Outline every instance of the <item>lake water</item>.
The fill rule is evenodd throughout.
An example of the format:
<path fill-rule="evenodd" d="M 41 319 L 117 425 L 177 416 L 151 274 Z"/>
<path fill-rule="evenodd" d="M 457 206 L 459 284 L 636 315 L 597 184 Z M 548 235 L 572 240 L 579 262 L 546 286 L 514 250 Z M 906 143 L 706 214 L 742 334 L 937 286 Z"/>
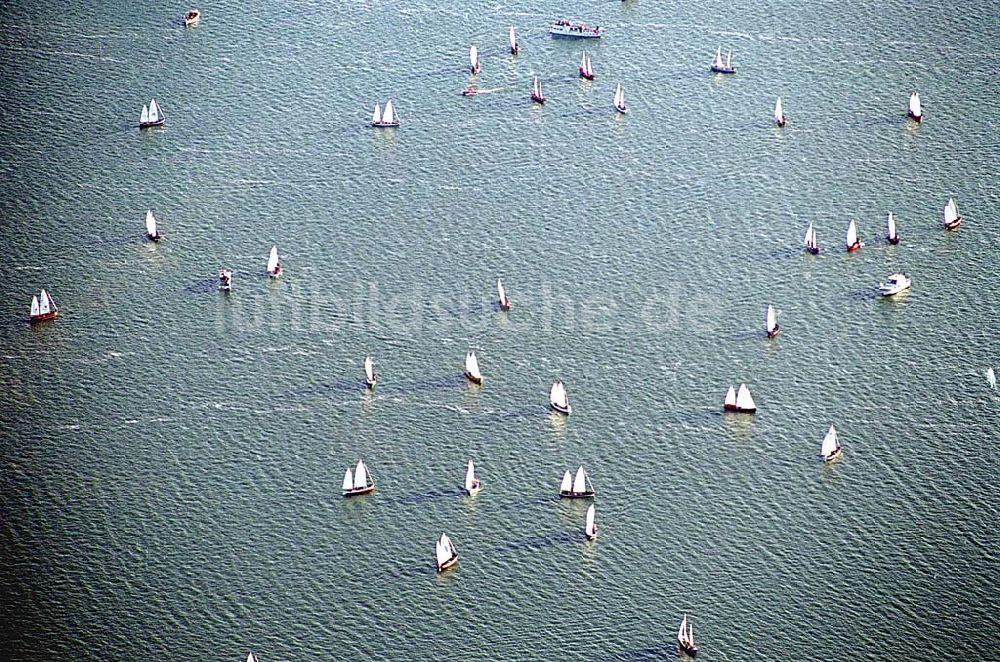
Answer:
<path fill-rule="evenodd" d="M 674 658 L 676 625 L 685 612 L 693 619 L 701 660 L 986 660 L 1000 651 L 998 397 L 982 374 L 998 364 L 996 281 L 1000 101 L 997 8 L 969 2 L 729 3 L 408 2 L 207 4 L 197 28 L 180 27 L 184 6 L 15 1 L 1 6 L 0 241 L 7 263 L 0 314 L 0 659 L 243 660 L 251 647 L 262 661 L 323 659 L 645 660 Z M 562 472 L 582 464 L 593 478 L 600 537 L 588 544 L 582 532 L 585 504 L 556 498 Z M 560 16 L 604 27 L 601 43 L 552 40 L 546 26 Z M 373 496 L 341 498 L 343 472 L 363 456 L 379 486 Z M 760 408 L 754 417 L 721 415 L 724 390 L 748 382 Z M 62 312 L 53 324 L 27 325 L 29 298 L 45 286 Z M 434 540 L 445 530 L 460 549 L 457 569 L 438 576 L 433 567 Z M 369 128 L 372 105 L 391 97 L 404 123 L 396 131 Z M 564 379 L 575 411 L 567 420 L 546 412 L 548 387 Z M 881 301 L 876 284 L 895 270 L 914 278 L 909 294 Z M 843 458 L 824 468 L 816 455 L 830 423 L 840 432 Z M 136 118 L 152 96 L 167 114 L 164 129 L 139 132 Z M 712 76 L 707 66 L 717 46 L 734 51 L 737 76 Z M 472 388 L 460 375 L 465 351 L 476 348 L 486 383 Z M 483 55 L 477 97 L 463 98 L 472 43 Z M 460 491 L 467 459 L 475 458 L 485 489 L 472 500 Z M 959 232 L 943 233 L 940 212 L 953 195 L 965 220 Z M 381 380 L 373 395 L 363 391 L 361 360 L 373 353 Z M 263 270 L 271 244 L 279 246 L 286 275 L 270 283 Z M 865 249 L 847 256 L 842 242 L 850 219 L 857 219 Z M 771 342 L 762 333 L 767 303 L 776 307 L 783 334 Z M 887 210 L 895 212 L 903 243 L 890 248 L 882 238 Z M 163 242 L 142 241 L 145 209 L 158 215 Z M 598 80 L 584 83 L 575 73 L 584 47 L 591 53 Z M 801 237 L 811 221 L 823 250 L 815 257 L 802 252 Z M 504 277 L 514 308 L 495 310 L 495 277 Z M 905 119 L 907 95 L 921 93 L 925 122 Z M 611 108 L 615 83 L 623 82 L 631 111 L 622 117 Z M 514 59 L 505 50 L 507 26 L 517 26 L 523 51 Z M 777 94 L 790 121 L 782 131 L 769 122 Z M 536 74 L 549 100 L 542 108 L 527 99 Z M 235 271 L 231 294 L 216 291 L 220 267 Z"/>

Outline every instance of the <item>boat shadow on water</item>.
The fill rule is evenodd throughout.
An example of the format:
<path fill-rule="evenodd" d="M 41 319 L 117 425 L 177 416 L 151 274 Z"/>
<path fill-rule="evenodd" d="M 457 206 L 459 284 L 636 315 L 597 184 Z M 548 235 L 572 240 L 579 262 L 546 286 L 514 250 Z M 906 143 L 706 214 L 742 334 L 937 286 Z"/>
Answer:
<path fill-rule="evenodd" d="M 541 549 L 553 547 L 558 545 L 579 544 L 584 538 L 582 534 L 566 532 L 552 534 L 508 542 L 497 546 L 494 551 L 499 553 L 523 551 L 534 549 Z"/>

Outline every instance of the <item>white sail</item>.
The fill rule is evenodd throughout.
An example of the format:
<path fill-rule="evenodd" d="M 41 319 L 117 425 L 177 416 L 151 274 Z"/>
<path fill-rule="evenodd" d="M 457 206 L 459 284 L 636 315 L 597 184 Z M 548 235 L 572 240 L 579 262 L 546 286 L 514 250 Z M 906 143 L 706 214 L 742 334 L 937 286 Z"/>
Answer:
<path fill-rule="evenodd" d="M 944 209 L 944 223 L 948 224 L 952 223 L 959 218 L 957 206 L 953 198 L 950 198 Z"/>
<path fill-rule="evenodd" d="M 990 387 L 994 389 L 996 388 L 996 378 L 994 370 L 992 367 L 989 367 L 985 373 L 987 381 Z"/>
<path fill-rule="evenodd" d="M 363 460 L 359 460 L 355 470 L 353 488 L 358 489 L 366 487 L 368 483 L 366 467 Z"/>
<path fill-rule="evenodd" d="M 39 315 L 39 302 L 37 296 L 33 296 L 31 306 L 31 313 L 30 313 L 32 317 Z"/>
<path fill-rule="evenodd" d="M 467 353 L 465 361 L 465 369 L 468 374 L 474 378 L 479 379 L 482 377 L 477 358 L 474 352 L 471 351 Z"/>
<path fill-rule="evenodd" d="M 728 51 L 726 63 L 726 69 L 731 68 L 731 59 L 732 53 L 731 49 Z"/>
<path fill-rule="evenodd" d="M 353 478 L 352 473 L 350 468 L 348 468 L 345 473 L 342 485 L 342 489 L 345 491 L 353 489 Z"/>
<path fill-rule="evenodd" d="M 394 110 L 393 104 L 390 98 L 386 103 L 386 105 L 383 114 L 383 123 L 389 124 L 393 124 L 397 122 L 398 118 Z"/>
<path fill-rule="evenodd" d="M 364 361 L 364 367 L 366 378 L 368 382 L 375 382 L 375 376 L 373 363 L 373 359 L 371 355 L 367 355 Z"/>
<path fill-rule="evenodd" d="M 372 118 L 372 124 L 377 124 L 381 123 L 382 117 L 381 105 L 377 102 L 375 106 Z"/>
<path fill-rule="evenodd" d="M 849 225 L 846 238 L 846 243 L 848 247 L 852 247 L 857 243 L 858 237 L 857 227 L 855 222 L 852 218 Z"/>
<path fill-rule="evenodd" d="M 564 409 L 568 408 L 568 397 L 566 391 L 565 386 L 561 381 L 557 381 L 552 386 L 550 390 L 550 403 L 558 408 Z"/>
<path fill-rule="evenodd" d="M 273 245 L 270 251 L 268 260 L 267 265 L 267 273 L 274 274 L 278 265 L 278 253 L 276 245 Z"/>
<path fill-rule="evenodd" d="M 619 108 L 623 108 L 625 104 L 624 103 L 624 91 L 620 83 L 618 83 L 616 89 L 614 100 L 614 105 Z"/>
<path fill-rule="evenodd" d="M 776 123 L 782 123 L 784 120 L 784 118 L 781 98 L 777 97 L 774 109 L 774 119 Z"/>
<path fill-rule="evenodd" d="M 717 68 L 722 68 L 723 65 L 721 55 L 721 47 L 718 47 L 713 65 Z"/>
<path fill-rule="evenodd" d="M 677 636 L 679 643 L 685 643 L 687 639 L 687 618 L 686 614 L 685 614 L 680 624 Z"/>
<path fill-rule="evenodd" d="M 581 59 L 580 69 L 585 73 L 587 72 L 587 54 L 584 52 Z"/>
<path fill-rule="evenodd" d="M 570 492 L 572 489 L 572 477 L 570 471 L 566 470 L 562 479 L 560 486 L 560 492 Z"/>
<path fill-rule="evenodd" d="M 804 245 L 807 247 L 811 247 L 810 241 L 813 230 L 813 225 L 811 222 L 808 227 L 804 236 Z"/>
<path fill-rule="evenodd" d="M 693 648 L 695 647 L 695 643 L 693 633 L 693 623 L 689 622 L 688 627 L 688 645 Z"/>
<path fill-rule="evenodd" d="M 507 299 L 504 287 L 499 277 L 497 280 L 497 290 L 500 303 L 503 305 L 505 304 Z"/>
<path fill-rule="evenodd" d="M 542 95 L 541 85 L 536 75 L 533 82 L 533 95 L 541 99 Z"/>
<path fill-rule="evenodd" d="M 817 234 L 815 229 L 813 229 L 811 235 L 810 243 L 812 248 L 816 249 L 818 247 Z"/>
<path fill-rule="evenodd" d="M 158 106 L 155 101 L 155 99 L 151 99 L 149 110 L 149 122 L 158 122 L 161 118 L 161 112 Z"/>
<path fill-rule="evenodd" d="M 890 210 L 887 217 L 887 236 L 890 240 L 895 239 L 897 235 L 896 230 L 896 226 L 893 213 Z"/>
<path fill-rule="evenodd" d="M 585 71 L 588 76 L 593 76 L 593 70 L 591 58 L 587 54 L 586 59 L 586 67 Z"/>
<path fill-rule="evenodd" d="M 45 289 L 41 289 L 40 299 L 39 314 L 44 315 L 50 313 L 53 307 L 53 303 Z"/>
<path fill-rule="evenodd" d="M 150 237 L 157 237 L 157 226 L 156 221 L 151 211 L 152 210 L 147 210 L 147 213 L 145 217 L 145 224 L 147 235 Z"/>
<path fill-rule="evenodd" d="M 769 304 L 767 309 L 766 320 L 766 330 L 769 334 L 774 331 L 777 326 L 776 317 L 775 312 L 772 305 Z"/>
<path fill-rule="evenodd" d="M 149 111 L 148 107 L 144 104 L 141 112 L 140 121 L 141 124 L 146 124 L 149 120 Z"/>
<path fill-rule="evenodd" d="M 737 408 L 743 410 L 752 410 L 756 409 L 755 403 L 746 384 L 741 384 L 738 390 L 736 401 Z"/>
<path fill-rule="evenodd" d="M 585 525 L 585 533 L 589 536 L 594 536 L 596 532 L 595 513 L 595 508 L 594 504 L 591 504 L 586 512 Z"/>
<path fill-rule="evenodd" d="M 465 490 L 470 492 L 473 488 L 475 479 L 475 470 L 473 461 L 470 459 L 468 463 L 467 470 L 465 478 Z"/>
<path fill-rule="evenodd" d="M 909 113 L 915 117 L 921 117 L 921 104 L 919 94 L 916 92 L 914 92 L 910 95 L 908 105 Z"/>
<path fill-rule="evenodd" d="M 822 442 L 821 449 L 821 455 L 824 457 L 829 457 L 839 446 L 838 436 L 834 426 L 832 425 Z"/>
<path fill-rule="evenodd" d="M 436 543 L 436 547 L 435 552 L 437 565 L 439 568 L 451 558 L 452 554 L 449 546 L 444 541 L 448 539 L 444 533 Z"/>
<path fill-rule="evenodd" d="M 724 402 L 725 406 L 735 406 L 737 401 L 736 396 L 736 392 L 733 386 L 730 386 L 726 394 Z"/>
<path fill-rule="evenodd" d="M 252 651 L 250 652 L 249 652 L 245 662 L 258 662 L 257 658 L 256 657 Z"/>
<path fill-rule="evenodd" d="M 572 492 L 577 493 L 583 493 L 587 491 L 586 480 L 586 474 L 584 469 L 581 465 L 577 471 L 574 479 Z"/>
<path fill-rule="evenodd" d="M 478 50 L 474 45 L 470 47 L 470 63 L 473 69 L 477 67 L 479 63 Z"/>
<path fill-rule="evenodd" d="M 512 25 L 509 29 L 509 46 L 512 51 L 517 48 L 517 44 L 515 32 L 515 29 Z"/>

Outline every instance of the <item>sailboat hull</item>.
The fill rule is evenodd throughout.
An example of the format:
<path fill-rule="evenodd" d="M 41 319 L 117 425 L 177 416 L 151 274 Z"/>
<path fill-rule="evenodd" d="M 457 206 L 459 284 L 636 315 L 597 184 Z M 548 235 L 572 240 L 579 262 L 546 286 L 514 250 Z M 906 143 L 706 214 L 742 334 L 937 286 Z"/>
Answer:
<path fill-rule="evenodd" d="M 377 378 L 375 379 L 369 380 L 366 376 L 365 380 L 366 386 L 369 390 L 374 390 L 375 387 L 377 383 Z"/>
<path fill-rule="evenodd" d="M 627 114 L 628 110 L 628 108 L 624 106 L 615 106 L 615 110 L 619 113 L 623 114 Z"/>
<path fill-rule="evenodd" d="M 543 105 L 544 105 L 545 101 L 544 97 L 533 94 L 531 96 L 532 101 L 538 104 Z"/>
<path fill-rule="evenodd" d="M 678 649 L 681 653 L 686 655 L 690 657 L 696 657 L 698 650 L 697 646 L 689 646 L 680 642 L 678 645 Z"/>
<path fill-rule="evenodd" d="M 471 489 L 465 490 L 467 495 L 471 497 L 477 495 L 480 491 L 482 487 L 480 480 L 475 480 Z"/>
<path fill-rule="evenodd" d="M 596 530 L 593 532 L 586 532 L 586 536 L 588 540 L 595 540 L 597 537 L 597 532 Z"/>
<path fill-rule="evenodd" d="M 766 333 L 769 340 L 777 337 L 781 332 L 780 325 L 776 324 L 774 328 Z"/>
<path fill-rule="evenodd" d="M 343 497 L 349 497 L 362 495 L 371 493 L 375 491 L 375 485 L 373 484 L 368 486 L 360 488 L 356 488 L 349 490 L 344 490 L 342 493 Z"/>
<path fill-rule="evenodd" d="M 36 315 L 30 317 L 30 321 L 32 324 L 37 323 L 48 321 L 55 319 L 58 315 L 58 311 L 54 310 L 47 313 Z"/>
<path fill-rule="evenodd" d="M 900 243 L 900 239 L 898 236 L 894 237 L 888 237 L 887 235 L 887 240 L 889 244 L 893 245 L 897 245 Z"/>
<path fill-rule="evenodd" d="M 840 458 L 843 448 L 839 447 L 833 451 L 829 456 L 823 456 L 823 462 L 828 463 L 832 462 Z"/>
<path fill-rule="evenodd" d="M 553 411 L 563 414 L 567 416 L 570 415 L 572 410 L 570 406 L 563 407 L 554 403 L 550 403 L 550 406 Z"/>
<path fill-rule="evenodd" d="M 757 409 L 753 408 L 754 409 L 741 408 L 734 404 L 724 404 L 724 411 L 732 412 L 737 413 L 755 413 Z"/>
<path fill-rule="evenodd" d="M 776 123 L 779 128 L 783 128 L 786 124 L 786 120 L 783 116 L 781 119 L 776 122 Z"/>
<path fill-rule="evenodd" d="M 443 563 L 439 564 L 437 568 L 438 572 L 442 572 L 449 569 L 456 565 L 459 557 L 455 555 Z"/>
<path fill-rule="evenodd" d="M 578 499 L 591 498 L 595 496 L 595 492 L 591 490 L 584 492 L 560 491 L 560 498 Z"/>
<path fill-rule="evenodd" d="M 712 64 L 710 68 L 713 73 L 728 74 L 735 74 L 736 72 L 735 67 L 726 67 L 724 66 L 720 67 Z"/>
<path fill-rule="evenodd" d="M 161 118 L 154 122 L 140 122 L 138 126 L 141 129 L 152 128 L 162 126 L 165 122 L 165 118 Z"/>
<path fill-rule="evenodd" d="M 277 266 L 273 272 L 269 272 L 269 274 L 268 274 L 270 278 L 275 279 L 280 278 L 282 274 L 282 269 L 279 264 L 279 266 Z"/>
<path fill-rule="evenodd" d="M 958 228 L 961 224 L 961 217 L 952 221 L 944 224 L 945 230 L 954 230 Z"/>
<path fill-rule="evenodd" d="M 510 310 L 511 304 L 509 298 L 499 303 L 500 310 L 505 312 Z"/>
<path fill-rule="evenodd" d="M 159 242 L 161 238 L 161 235 L 157 233 L 156 235 L 151 235 L 147 233 L 147 238 L 151 241 L 155 242 Z"/>
<path fill-rule="evenodd" d="M 400 122 L 398 120 L 393 122 L 372 122 L 371 126 L 375 128 L 391 128 L 400 126 Z"/>
<path fill-rule="evenodd" d="M 849 246 L 847 246 L 847 251 L 848 253 L 855 252 L 861 249 L 862 245 L 860 241 L 856 241 L 855 243 Z"/>
<path fill-rule="evenodd" d="M 918 123 L 922 123 L 922 115 L 916 115 L 911 112 L 907 113 L 908 118 Z"/>
<path fill-rule="evenodd" d="M 579 70 L 579 76 L 589 81 L 593 81 L 595 79 L 595 75 L 591 73 L 587 73 L 582 67 Z"/>
<path fill-rule="evenodd" d="M 467 371 L 463 373 L 469 381 L 478 385 L 481 385 L 483 382 L 483 376 L 476 377 Z"/>

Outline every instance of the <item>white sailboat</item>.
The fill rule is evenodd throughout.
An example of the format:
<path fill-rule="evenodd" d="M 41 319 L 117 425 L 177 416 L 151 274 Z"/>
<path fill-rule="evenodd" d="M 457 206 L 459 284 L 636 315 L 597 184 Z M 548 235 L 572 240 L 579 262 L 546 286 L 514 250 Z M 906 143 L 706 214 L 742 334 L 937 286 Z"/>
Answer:
<path fill-rule="evenodd" d="M 698 649 L 695 643 L 693 633 L 693 624 L 689 623 L 686 613 L 682 620 L 677 634 L 678 646 L 681 651 L 691 656 L 695 655 Z"/>
<path fill-rule="evenodd" d="M 375 484 L 373 479 L 363 461 L 359 459 L 352 477 L 350 466 L 346 471 L 342 485 L 343 496 L 346 497 L 367 494 L 375 490 Z"/>
<path fill-rule="evenodd" d="M 483 378 L 479 367 L 478 360 L 474 351 L 470 351 L 466 353 L 464 375 L 472 382 L 478 384 L 482 384 Z"/>
<path fill-rule="evenodd" d="M 589 483 L 589 478 L 581 465 L 576 472 L 575 477 L 571 477 L 570 471 L 566 470 L 560 485 L 560 497 L 567 498 L 586 498 L 593 497 L 595 493 L 592 487 Z"/>
<path fill-rule="evenodd" d="M 139 127 L 144 128 L 159 126 L 164 123 L 165 117 L 162 111 L 155 101 L 155 99 L 151 99 L 149 106 L 144 105 L 141 113 Z"/>
<path fill-rule="evenodd" d="M 751 394 L 746 384 L 740 384 L 739 388 L 735 390 L 732 385 L 727 392 L 724 404 L 724 410 L 748 413 L 752 413 L 756 411 L 756 406 Z"/>
<path fill-rule="evenodd" d="M 832 424 L 828 432 L 822 441 L 820 455 L 825 462 L 829 462 L 834 460 L 841 455 L 842 451 L 835 428 Z"/>
<path fill-rule="evenodd" d="M 475 475 L 475 469 L 473 461 L 470 459 L 468 462 L 464 485 L 464 489 L 469 496 L 474 496 L 481 490 L 481 482 Z"/>
<path fill-rule="evenodd" d="M 437 572 L 441 572 L 457 564 L 458 556 L 457 550 L 452 542 L 446 533 L 442 533 L 436 544 L 435 554 L 436 558 Z"/>
<path fill-rule="evenodd" d="M 595 508 L 594 504 L 591 504 L 586 512 L 585 523 L 585 535 L 590 540 L 596 539 L 597 535 L 597 530 L 595 518 Z"/>
<path fill-rule="evenodd" d="M 819 250 L 816 232 L 811 222 L 805 234 L 804 243 L 807 251 L 813 255 L 818 254 Z"/>
<path fill-rule="evenodd" d="M 545 98 L 543 94 L 541 85 L 537 76 L 533 79 L 533 85 L 532 89 L 531 98 L 534 102 L 541 104 L 545 104 Z"/>
<path fill-rule="evenodd" d="M 994 370 L 991 366 L 985 371 L 985 375 L 990 388 L 996 389 L 996 378 Z"/>
<path fill-rule="evenodd" d="M 512 25 L 509 29 L 508 39 L 509 37 L 509 46 L 511 54 L 516 55 L 519 53 L 519 45 L 516 38 L 515 29 Z"/>
<path fill-rule="evenodd" d="M 947 230 L 953 230 L 959 227 L 962 220 L 959 214 L 956 203 L 953 198 L 950 198 L 944 209 L 943 218 L 944 228 Z"/>
<path fill-rule="evenodd" d="M 626 114 L 628 111 L 625 101 L 625 94 L 623 88 L 620 83 L 618 83 L 614 97 L 614 107 L 619 113 Z"/>
<path fill-rule="evenodd" d="M 852 219 L 849 224 L 846 237 L 846 246 L 848 252 L 853 252 L 861 248 L 862 244 L 858 236 L 858 232 L 856 222 Z"/>
<path fill-rule="evenodd" d="M 267 265 L 267 272 L 270 278 L 279 278 L 283 272 L 278 257 L 278 253 L 276 245 L 273 245 L 270 250 Z"/>
<path fill-rule="evenodd" d="M 550 389 L 550 407 L 557 412 L 567 415 L 571 414 L 572 409 L 568 401 L 568 397 L 564 383 L 560 381 L 556 381 Z"/>
<path fill-rule="evenodd" d="M 252 651 L 248 653 L 248 654 L 245 662 L 258 662 L 257 658 L 253 652 Z"/>
<path fill-rule="evenodd" d="M 766 319 L 766 332 L 769 339 L 776 337 L 780 333 L 781 329 L 776 320 L 775 312 L 772 305 L 770 303 L 767 308 Z"/>
<path fill-rule="evenodd" d="M 496 284 L 500 309 L 504 311 L 510 310 L 511 302 L 507 294 L 500 278 L 498 278 Z"/>
<path fill-rule="evenodd" d="M 371 355 L 367 355 L 364 361 L 365 381 L 367 388 L 374 389 L 377 382 L 377 376 L 374 367 L 373 358 Z"/>
<path fill-rule="evenodd" d="M 469 59 L 470 57 L 470 68 L 472 74 L 478 74 L 481 68 L 479 56 L 477 47 L 474 45 L 470 47 Z"/>
<path fill-rule="evenodd" d="M 45 289 L 42 289 L 39 296 L 33 296 L 32 301 L 29 321 L 33 323 L 51 320 L 58 316 L 58 309 L 54 301 Z"/>
<path fill-rule="evenodd" d="M 733 68 L 731 63 L 732 53 L 731 48 L 729 51 L 725 62 L 724 64 L 721 55 L 721 47 L 719 47 L 715 57 L 710 68 L 712 72 L 718 73 L 729 74 L 735 73 L 735 68 Z"/>
<path fill-rule="evenodd" d="M 151 211 L 147 209 L 147 213 L 145 217 L 146 236 L 152 241 L 159 241 L 161 237 L 158 231 L 156 220 Z"/>
<path fill-rule="evenodd" d="M 891 210 L 889 211 L 887 217 L 887 230 L 886 239 L 890 244 L 895 245 L 899 243 L 900 239 L 897 229 L 894 216 Z"/>
<path fill-rule="evenodd" d="M 400 123 L 399 117 L 395 110 L 391 99 L 388 99 L 383 111 L 377 102 L 372 117 L 372 126 L 378 128 L 398 127 Z"/>
<path fill-rule="evenodd" d="M 784 127 L 786 123 L 786 120 L 783 112 L 782 103 L 780 96 L 776 100 L 774 109 L 774 113 L 773 117 L 775 122 L 778 127 Z"/>
<path fill-rule="evenodd" d="M 908 117 L 918 122 L 922 122 L 922 114 L 920 98 L 918 92 L 912 92 L 909 98 L 908 105 Z"/>
<path fill-rule="evenodd" d="M 581 58 L 581 63 L 579 69 L 580 76 L 587 80 L 594 80 L 595 76 L 593 71 L 591 59 L 585 51 Z"/>

